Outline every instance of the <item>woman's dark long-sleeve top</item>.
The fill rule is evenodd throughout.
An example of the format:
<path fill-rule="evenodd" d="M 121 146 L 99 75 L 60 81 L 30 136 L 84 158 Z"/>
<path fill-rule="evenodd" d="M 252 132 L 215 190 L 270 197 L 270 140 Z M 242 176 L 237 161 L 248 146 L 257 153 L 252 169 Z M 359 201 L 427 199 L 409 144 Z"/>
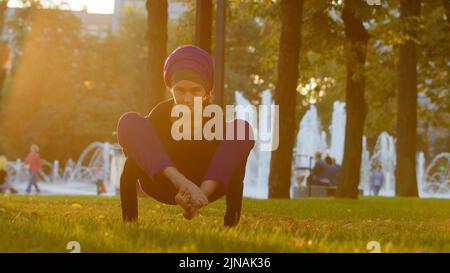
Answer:
<path fill-rule="evenodd" d="M 251 126 L 245 121 L 246 135 L 245 140 L 175 140 L 171 134 L 171 111 L 174 104 L 173 99 L 161 103 L 154 108 L 148 116 L 144 118 L 135 113 L 127 113 L 122 116 L 118 125 L 118 136 L 119 142 L 123 148 L 127 158 L 121 178 L 121 195 L 124 220 L 135 220 L 137 216 L 136 182 L 138 179 L 142 189 L 157 200 L 169 204 L 175 204 L 174 198 L 177 191 L 170 181 L 160 172 L 170 166 L 174 166 L 186 177 L 197 185 L 206 180 L 215 180 L 220 182 L 220 188 L 209 197 L 211 202 L 226 194 L 227 198 L 227 217 L 231 219 L 237 223 L 241 209 L 243 180 L 245 173 L 245 167 L 248 155 L 254 144 L 254 140 L 249 137 Z M 237 123 L 244 121 L 234 120 L 235 128 L 239 128 Z M 203 125 L 207 122 L 207 118 L 203 118 Z M 231 126 L 228 122 L 224 127 L 224 135 L 226 126 Z"/>

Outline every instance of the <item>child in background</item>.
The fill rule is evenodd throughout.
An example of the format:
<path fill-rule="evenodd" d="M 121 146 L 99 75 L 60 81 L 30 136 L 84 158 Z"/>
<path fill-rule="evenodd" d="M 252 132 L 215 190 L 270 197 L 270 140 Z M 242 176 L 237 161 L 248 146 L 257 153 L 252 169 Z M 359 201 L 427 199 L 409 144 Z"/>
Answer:
<path fill-rule="evenodd" d="M 384 182 L 384 176 L 381 169 L 381 164 L 377 163 L 376 163 L 371 173 L 370 182 L 371 192 L 372 192 L 374 196 L 378 196 L 378 194 Z"/>
<path fill-rule="evenodd" d="M 106 186 L 104 182 L 104 173 L 101 166 L 100 168 L 100 166 L 96 168 L 96 181 L 97 191 L 97 195 L 101 195 L 102 193 L 106 193 Z"/>

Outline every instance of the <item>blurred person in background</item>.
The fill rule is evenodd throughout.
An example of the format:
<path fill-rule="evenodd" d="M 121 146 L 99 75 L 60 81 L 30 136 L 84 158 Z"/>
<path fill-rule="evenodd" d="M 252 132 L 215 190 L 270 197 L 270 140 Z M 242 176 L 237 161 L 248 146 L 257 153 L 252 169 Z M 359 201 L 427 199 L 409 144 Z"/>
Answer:
<path fill-rule="evenodd" d="M 30 195 L 33 185 L 38 193 L 40 193 L 40 190 L 38 186 L 37 181 L 38 175 L 41 170 L 42 164 L 42 160 L 39 154 L 39 148 L 36 144 L 32 144 L 30 148 L 30 151 L 25 160 L 24 163 L 29 166 L 29 182 L 26 191 Z"/>

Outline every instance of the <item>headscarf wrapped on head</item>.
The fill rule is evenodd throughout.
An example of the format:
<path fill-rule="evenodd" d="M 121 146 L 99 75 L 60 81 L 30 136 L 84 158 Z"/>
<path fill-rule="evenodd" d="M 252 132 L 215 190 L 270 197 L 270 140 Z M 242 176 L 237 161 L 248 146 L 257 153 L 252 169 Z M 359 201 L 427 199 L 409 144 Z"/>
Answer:
<path fill-rule="evenodd" d="M 214 67 L 212 59 L 209 53 L 199 47 L 192 45 L 184 45 L 175 49 L 166 59 L 164 67 L 164 80 L 167 87 L 170 88 L 178 81 L 183 80 L 189 80 L 198 83 L 204 87 L 207 92 L 211 92 L 214 85 Z"/>

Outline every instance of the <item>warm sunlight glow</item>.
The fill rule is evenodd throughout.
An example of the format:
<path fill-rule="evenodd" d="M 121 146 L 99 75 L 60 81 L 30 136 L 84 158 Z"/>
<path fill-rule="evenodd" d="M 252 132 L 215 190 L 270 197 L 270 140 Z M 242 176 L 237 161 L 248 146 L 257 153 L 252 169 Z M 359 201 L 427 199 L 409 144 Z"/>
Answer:
<path fill-rule="evenodd" d="M 68 8 L 74 10 L 82 10 L 86 6 L 88 13 L 113 13 L 114 9 L 114 0 L 42 0 L 43 5 L 54 6 L 61 6 L 61 8 Z M 22 2 L 23 1 L 17 0 L 12 0 L 8 3 L 10 7 L 20 7 Z"/>

